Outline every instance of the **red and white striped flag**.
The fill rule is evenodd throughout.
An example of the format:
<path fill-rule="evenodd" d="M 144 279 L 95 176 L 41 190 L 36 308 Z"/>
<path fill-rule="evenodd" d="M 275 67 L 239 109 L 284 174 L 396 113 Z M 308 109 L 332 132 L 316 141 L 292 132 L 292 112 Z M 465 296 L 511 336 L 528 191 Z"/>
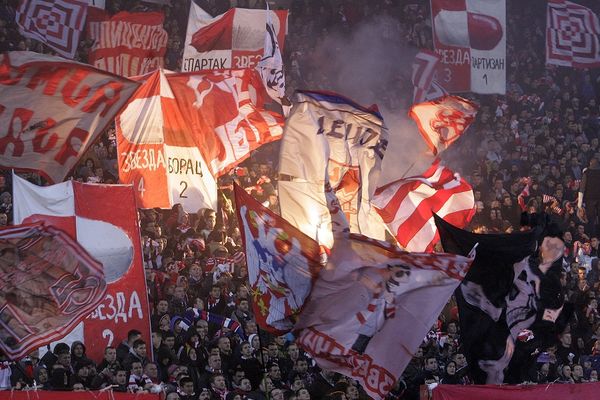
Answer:
<path fill-rule="evenodd" d="M 441 57 L 430 51 L 422 50 L 415 56 L 412 67 L 412 82 L 414 87 L 413 102 L 415 104 L 420 103 L 427 100 L 427 95 L 430 90 L 436 68 Z"/>
<path fill-rule="evenodd" d="M 399 243 L 408 250 L 415 252 L 432 251 L 433 247 L 439 239 L 433 216 L 434 212 L 445 220 L 458 227 L 465 227 L 469 222 L 474 214 L 474 195 L 470 185 L 456 173 L 441 164 L 438 158 L 423 175 L 398 180 L 376 190 L 372 203 L 384 221 L 396 236 Z"/>
<path fill-rule="evenodd" d="M 84 26 L 87 14 L 88 0 L 22 0 L 16 14 L 16 22 L 21 32 L 25 37 L 37 40 L 47 45 L 61 55 L 68 58 L 73 59 L 75 55 L 79 41 L 80 34 Z"/>
<path fill-rule="evenodd" d="M 421 134 L 429 147 L 435 155 L 446 149 L 462 135 L 474 120 L 479 107 L 474 103 L 466 99 L 456 96 L 448 95 L 435 100 L 421 103 L 413 105 L 409 111 L 409 116 L 415 121 Z"/>
<path fill-rule="evenodd" d="M 598 17 L 591 9 L 575 3 L 563 0 L 549 0 L 547 7 L 546 63 L 555 65 L 579 68 L 600 67 L 600 23 Z"/>

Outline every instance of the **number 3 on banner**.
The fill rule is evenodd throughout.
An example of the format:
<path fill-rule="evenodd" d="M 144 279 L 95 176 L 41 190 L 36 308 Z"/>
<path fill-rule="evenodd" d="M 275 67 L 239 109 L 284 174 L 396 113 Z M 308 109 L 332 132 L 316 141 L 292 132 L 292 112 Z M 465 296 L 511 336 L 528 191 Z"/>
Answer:
<path fill-rule="evenodd" d="M 145 190 L 146 190 L 144 186 L 144 177 L 141 177 L 138 183 L 137 188 L 138 192 L 140 193 L 140 197 L 143 197 L 144 195 Z"/>

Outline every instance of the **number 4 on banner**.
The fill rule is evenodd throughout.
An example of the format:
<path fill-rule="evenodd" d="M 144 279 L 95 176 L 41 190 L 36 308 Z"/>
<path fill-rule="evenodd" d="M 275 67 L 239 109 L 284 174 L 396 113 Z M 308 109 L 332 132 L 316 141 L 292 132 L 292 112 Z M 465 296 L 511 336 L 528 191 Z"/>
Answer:
<path fill-rule="evenodd" d="M 138 183 L 137 189 L 140 194 L 140 198 L 141 196 L 143 198 L 145 190 L 146 190 L 144 187 L 144 179 L 145 178 L 141 177 Z"/>

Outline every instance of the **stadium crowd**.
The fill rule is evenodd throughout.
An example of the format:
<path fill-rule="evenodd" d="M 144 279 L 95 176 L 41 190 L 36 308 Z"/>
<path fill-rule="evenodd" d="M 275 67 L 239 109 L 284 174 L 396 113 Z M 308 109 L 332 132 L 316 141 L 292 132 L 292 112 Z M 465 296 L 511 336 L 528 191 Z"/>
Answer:
<path fill-rule="evenodd" d="M 50 390 L 93 390 L 113 385 L 115 392 L 166 391 L 166 399 L 262 400 L 357 399 L 366 397 L 363 390 L 352 380 L 319 368 L 295 343 L 292 335 L 275 337 L 259 330 L 254 319 L 239 228 L 235 216 L 231 182 L 235 180 L 271 209 L 277 211 L 277 149 L 277 143 L 265 146 L 220 181 L 219 210 L 202 209 L 188 215 L 178 204 L 171 210 L 139 210 L 149 300 L 152 308 L 152 343 L 143 342 L 140 332 L 131 330 L 116 348 L 106 347 L 103 360 L 89 360 L 84 343 L 58 344 L 40 359 L 34 354 L 14 364 L 5 359 L 0 370 L 1 389 L 33 387 Z M 600 74 L 595 70 L 578 70 L 545 66 L 544 52 L 545 6 L 538 2 L 508 2 L 507 89 L 506 96 L 472 96 L 481 106 L 476 120 L 465 136 L 443 155 L 449 165 L 464 172 L 474 191 L 477 209 L 469 229 L 485 233 L 514 232 L 528 225 L 522 213 L 546 212 L 565 226 L 564 241 L 567 247 L 564 280 L 565 299 L 574 304 L 575 312 L 566 330 L 560 335 L 557 346 L 541 353 L 536 364 L 522 375 L 522 382 L 546 383 L 550 382 L 573 383 L 597 381 L 600 370 L 600 270 L 598 266 L 599 234 L 594 219 L 596 212 L 577 203 L 585 167 L 597 169 L 600 158 L 600 102 Z M 292 0 L 290 8 L 289 31 L 284 53 L 289 94 L 296 88 L 327 89 L 327 80 L 311 67 L 313 45 L 333 31 L 350 31 L 363 22 L 384 14 L 393 18 L 384 33 L 417 48 L 432 48 L 429 2 L 377 0 L 361 1 Z M 389 396 L 395 399 L 416 399 L 420 385 L 427 383 L 472 384 L 461 344 L 456 308 L 452 299 Z M 94 144 L 72 176 L 84 182 L 116 183 L 118 179 L 116 137 L 112 127 Z M 167 16 L 165 28 L 170 34 L 165 66 L 177 71 L 181 58 L 190 0 L 174 0 L 172 7 L 162 7 Z M 0 0 L 0 50 L 49 51 L 42 45 L 20 36 L 13 21 L 17 0 Z M 13 214 L 9 174 L 0 176 L 0 226 L 10 223 Z M 264 7 L 260 1 L 203 0 L 204 8 L 216 15 L 233 6 Z M 412 90 L 399 93 L 393 88 L 384 95 L 390 109 L 404 112 L 410 104 Z M 158 7 L 139 1 L 107 0 L 107 10 L 147 10 Z M 86 42 L 80 46 L 79 59 L 85 62 Z M 201 310 L 223 318 L 203 319 Z M 29 180 L 43 183 L 35 174 L 25 174 Z M 408 80 L 398 87 L 410 88 Z M 595 189 L 588 180 L 586 190 Z"/>

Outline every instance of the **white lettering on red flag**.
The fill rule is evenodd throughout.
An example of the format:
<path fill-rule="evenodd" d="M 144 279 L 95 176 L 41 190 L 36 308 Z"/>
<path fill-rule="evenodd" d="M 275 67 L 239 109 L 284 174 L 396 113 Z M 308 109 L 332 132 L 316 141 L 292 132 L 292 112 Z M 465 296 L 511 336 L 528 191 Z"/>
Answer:
<path fill-rule="evenodd" d="M 97 68 L 126 77 L 146 74 L 164 66 L 164 57 L 168 40 L 168 34 L 163 27 L 164 17 L 162 12 L 133 13 L 121 12 L 109 18 L 105 13 L 96 11 L 90 14 L 87 31 L 89 37 L 93 42 L 89 55 L 89 62 Z"/>
<path fill-rule="evenodd" d="M 267 12 L 271 13 L 272 26 L 279 46 L 283 52 L 285 36 L 287 32 L 287 10 L 270 11 L 254 9 L 233 8 L 223 14 L 213 18 L 200 7 L 192 1 L 190 7 L 182 64 L 182 71 L 186 72 L 215 69 L 248 68 L 254 68 L 264 55 L 265 31 Z"/>
<path fill-rule="evenodd" d="M 68 58 L 73 59 L 76 53 L 80 35 L 84 27 L 88 6 L 88 0 L 22 0 L 16 14 L 16 21 L 20 31 L 25 37 L 37 40 L 47 45 L 61 55 Z"/>
<path fill-rule="evenodd" d="M 106 283 L 102 264 L 89 255 L 83 247 L 77 243 L 66 233 L 53 227 L 38 223 L 14 226 L 0 230 L 0 322 L 0 348 L 11 359 L 15 360 L 25 356 L 35 349 L 65 336 L 102 302 L 106 292 Z"/>
<path fill-rule="evenodd" d="M 116 346 L 125 339 L 128 331 L 132 329 L 138 329 L 146 342 L 150 343 L 150 318 L 144 273 L 136 205 L 132 187 L 127 185 L 110 185 L 88 184 L 69 181 L 46 187 L 38 187 L 13 174 L 14 214 L 15 223 L 27 223 L 42 222 L 60 229 L 72 237 L 93 257 L 102 263 L 107 284 L 107 291 L 101 302 L 63 341 L 71 343 L 76 340 L 81 340 L 88 344 L 87 356 L 93 359 L 101 359 L 105 346 Z"/>
<path fill-rule="evenodd" d="M 112 120 L 139 85 L 134 82 L 109 74 L 86 65 L 67 61 L 61 58 L 30 52 L 11 52 L 0 55 L 0 166 L 10 168 L 38 171 L 54 182 L 60 182 L 66 177 L 90 145 Z"/>
<path fill-rule="evenodd" d="M 369 396 L 375 399 L 383 399 L 399 378 L 453 292 L 469 269 L 472 259 L 448 254 L 423 254 L 402 252 L 396 247 L 357 235 L 350 235 L 350 238 L 337 238 L 326 268 L 320 274 L 294 328 L 298 342 L 317 362 L 321 368 L 335 371 L 358 380 Z"/>
<path fill-rule="evenodd" d="M 437 159 L 430 168 L 421 176 L 416 176 L 399 180 L 377 189 L 372 203 L 384 221 L 392 231 L 401 245 L 410 251 L 432 251 L 439 238 L 433 217 L 433 212 L 452 224 L 461 228 L 466 226 L 474 214 L 474 196 L 471 186 L 457 174 L 441 164 Z"/>
<path fill-rule="evenodd" d="M 409 111 L 409 115 L 415 122 L 420 132 L 431 151 L 436 155 L 446 149 L 462 135 L 474 120 L 478 109 L 476 104 L 466 99 L 456 96 L 448 95 L 438 99 L 413 105 Z"/>
<path fill-rule="evenodd" d="M 431 0 L 432 14 L 433 37 L 435 50 L 440 59 L 438 74 L 439 83 L 450 92 L 462 92 L 471 91 L 477 93 L 488 94 L 495 93 L 504 94 L 506 90 L 506 7 L 505 0 L 456 0 L 452 1 L 442 0 Z"/>
<path fill-rule="evenodd" d="M 547 7 L 546 60 L 547 64 L 580 68 L 600 67 L 600 23 L 597 15 L 590 9 L 578 4 L 564 0 L 549 0 Z"/>

